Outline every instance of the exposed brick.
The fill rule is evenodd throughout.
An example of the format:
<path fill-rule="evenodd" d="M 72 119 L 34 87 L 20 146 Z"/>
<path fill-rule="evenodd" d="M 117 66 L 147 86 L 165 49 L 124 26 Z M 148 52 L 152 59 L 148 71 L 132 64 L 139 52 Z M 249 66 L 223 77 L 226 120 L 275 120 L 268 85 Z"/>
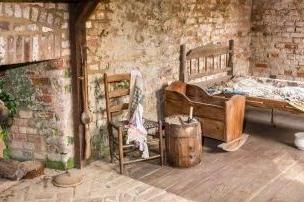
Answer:
<path fill-rule="evenodd" d="M 28 141 L 35 144 L 36 145 L 41 144 L 42 143 L 41 136 L 35 135 L 27 135 L 27 141 Z"/>
<path fill-rule="evenodd" d="M 38 61 L 39 59 L 39 36 L 36 35 L 32 37 L 32 46 L 31 51 L 32 49 L 32 55 L 31 53 L 32 57 L 31 60 L 34 61 Z"/>
<path fill-rule="evenodd" d="M 51 112 L 43 111 L 45 112 L 39 112 L 35 113 L 35 117 L 37 118 L 46 119 L 53 119 L 55 117 L 55 113 Z"/>
<path fill-rule="evenodd" d="M 87 29 L 92 28 L 92 22 L 91 21 L 87 21 L 86 23 L 86 27 Z"/>
<path fill-rule="evenodd" d="M 21 18 L 22 16 L 22 11 L 20 5 L 21 4 L 14 4 L 15 7 L 14 10 L 15 8 L 14 12 L 14 16 L 17 18 Z"/>
<path fill-rule="evenodd" d="M 55 57 L 60 57 L 61 55 L 61 34 L 55 34 L 55 45 L 54 47 Z"/>
<path fill-rule="evenodd" d="M 47 23 L 47 16 L 48 12 L 47 14 L 46 10 L 42 10 L 41 8 L 39 18 L 39 22 L 43 23 Z"/>
<path fill-rule="evenodd" d="M 6 21 L 0 21 L 0 32 L 1 30 L 4 31 L 8 31 L 9 29 L 9 27 L 10 23 Z"/>
<path fill-rule="evenodd" d="M 259 68 L 268 68 L 268 64 L 264 63 L 257 63 L 255 66 Z"/>
<path fill-rule="evenodd" d="M 61 56 L 69 56 L 71 53 L 69 48 L 65 48 L 67 49 L 62 49 L 61 54 Z"/>
<path fill-rule="evenodd" d="M 287 76 L 292 76 L 292 70 L 284 70 L 284 75 Z"/>
<path fill-rule="evenodd" d="M 297 28 L 293 27 L 288 27 L 286 31 L 289 32 L 295 32 L 295 29 Z"/>
<path fill-rule="evenodd" d="M 36 96 L 37 101 L 45 103 L 52 103 L 52 96 L 48 95 L 43 95 L 41 96 Z"/>
<path fill-rule="evenodd" d="M 23 144 L 23 148 L 24 150 L 28 150 L 33 151 L 35 149 L 35 145 L 32 143 L 28 142 L 24 142 Z"/>
<path fill-rule="evenodd" d="M 3 4 L 4 3 L 0 2 L 0 16 L 4 15 L 3 14 Z"/>
<path fill-rule="evenodd" d="M 270 54 L 270 56 L 275 58 L 279 57 L 279 53 L 276 53 L 274 52 Z"/>
<path fill-rule="evenodd" d="M 59 60 L 54 60 L 49 62 L 49 67 L 52 69 L 63 69 L 64 67 L 64 63 L 63 59 L 57 59 Z"/>
<path fill-rule="evenodd" d="M 11 3 L 5 3 L 4 6 L 4 14 L 7 16 L 13 16 L 14 15 L 14 11 L 13 6 Z"/>
<path fill-rule="evenodd" d="M 62 23 L 61 18 L 60 17 L 56 17 L 54 21 L 54 25 L 58 27 L 60 27 Z"/>
<path fill-rule="evenodd" d="M 28 124 L 28 119 L 26 118 L 15 118 L 14 120 L 14 124 L 18 126 L 27 126 Z M 19 115 L 20 117 L 20 114 Z"/>
<path fill-rule="evenodd" d="M 8 48 L 7 47 L 8 52 L 7 57 L 7 61 L 10 63 L 15 63 L 15 37 L 13 36 L 8 36 L 7 40 L 7 44 Z"/>
<path fill-rule="evenodd" d="M 303 78 L 304 78 L 304 72 L 297 72 L 297 76 Z"/>
<path fill-rule="evenodd" d="M 16 39 L 16 62 L 20 63 L 24 61 L 23 58 L 23 38 L 22 36 L 18 36 Z"/>
<path fill-rule="evenodd" d="M 49 78 L 31 78 L 33 85 L 40 86 L 46 85 L 50 85 L 51 83 Z"/>
<path fill-rule="evenodd" d="M 12 127 L 11 125 L 10 132 L 13 133 L 18 133 L 19 131 L 19 129 L 18 125 L 13 125 Z"/>
<path fill-rule="evenodd" d="M 9 147 L 14 150 L 19 149 L 23 149 L 24 147 L 23 146 L 24 142 L 22 141 L 18 141 L 18 139 L 13 139 L 16 141 L 13 141 L 13 142 L 9 144 Z"/>
<path fill-rule="evenodd" d="M 293 33 L 292 32 L 291 37 L 298 38 L 304 38 L 304 33 Z"/>
<path fill-rule="evenodd" d="M 297 49 L 298 47 L 298 45 L 293 43 L 287 43 L 289 44 L 285 44 L 285 48 L 288 49 Z"/>
<path fill-rule="evenodd" d="M 26 19 L 30 19 L 30 7 L 29 6 L 25 6 L 24 8 L 23 6 L 22 13 L 22 17 Z"/>
<path fill-rule="evenodd" d="M 58 9 L 64 10 L 68 10 L 68 4 L 61 3 L 57 3 L 59 4 L 56 4 Z"/>
<path fill-rule="evenodd" d="M 251 60 L 251 66 L 253 71 L 263 76 L 269 76 L 270 72 L 274 73 L 281 78 L 289 79 L 292 76 L 299 77 L 302 75 L 297 73 L 297 68 L 302 61 L 304 61 L 304 54 L 303 50 L 304 46 L 304 21 L 301 14 L 304 10 L 300 5 L 300 1 L 293 0 L 289 1 L 288 0 L 270 1 L 262 0 L 264 1 L 252 1 L 253 5 L 252 14 L 252 27 L 261 27 L 261 29 L 252 29 L 251 46 L 252 51 Z M 265 61 L 268 65 L 269 70 L 261 72 L 263 68 L 255 68 L 258 61 Z M 279 53 L 275 57 L 272 57 L 271 52 Z"/>
<path fill-rule="evenodd" d="M 88 47 L 92 48 L 93 47 L 97 47 L 98 45 L 98 37 L 90 37 L 87 41 L 87 43 Z"/>
<path fill-rule="evenodd" d="M 25 133 L 14 133 L 10 135 L 11 142 L 16 142 L 14 141 L 21 142 L 25 142 L 27 140 L 26 135 Z"/>
<path fill-rule="evenodd" d="M 19 117 L 22 119 L 28 119 L 33 117 L 33 112 L 32 111 L 28 111 L 20 110 L 19 113 Z"/>
<path fill-rule="evenodd" d="M 30 134 L 34 135 L 37 134 L 37 129 L 28 127 L 26 129 L 26 134 Z"/>
<path fill-rule="evenodd" d="M 31 38 L 27 37 L 25 38 L 24 39 L 24 61 L 25 61 L 27 62 L 31 60 L 32 57 L 31 50 L 32 52 L 31 47 Z"/>
<path fill-rule="evenodd" d="M 7 54 L 6 50 L 7 46 L 7 41 L 6 37 L 0 37 L 0 64 L 5 64 L 6 56 Z"/>
<path fill-rule="evenodd" d="M 304 21 L 298 21 L 300 22 L 296 22 L 295 25 L 299 27 L 304 27 Z"/>
<path fill-rule="evenodd" d="M 61 47 L 64 49 L 69 48 L 70 47 L 70 43 L 67 39 L 66 41 L 62 41 Z"/>
<path fill-rule="evenodd" d="M 38 20 L 39 11 L 38 8 L 34 7 L 32 7 L 31 10 L 31 15 L 30 19 L 35 22 Z"/>
<path fill-rule="evenodd" d="M 45 2 L 44 7 L 48 9 L 52 9 L 56 8 L 56 4 L 52 3 L 46 3 Z"/>
<path fill-rule="evenodd" d="M 26 134 L 27 132 L 27 131 L 26 127 L 19 127 L 19 130 L 20 134 Z"/>
<path fill-rule="evenodd" d="M 47 19 L 47 23 L 52 26 L 54 21 L 54 17 L 52 13 L 48 13 Z"/>

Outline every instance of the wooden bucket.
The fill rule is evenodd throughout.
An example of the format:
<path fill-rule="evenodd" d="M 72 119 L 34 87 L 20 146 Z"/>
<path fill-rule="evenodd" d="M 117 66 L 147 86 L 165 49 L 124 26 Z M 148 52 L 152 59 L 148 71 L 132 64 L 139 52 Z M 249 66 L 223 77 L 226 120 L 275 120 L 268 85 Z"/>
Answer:
<path fill-rule="evenodd" d="M 166 122 L 165 124 L 166 140 L 166 149 L 167 161 L 171 166 L 176 167 L 187 168 L 195 166 L 201 162 L 202 152 L 202 143 L 201 128 L 200 123 L 198 121 L 191 123 L 186 123 L 182 125 L 174 124 Z"/>

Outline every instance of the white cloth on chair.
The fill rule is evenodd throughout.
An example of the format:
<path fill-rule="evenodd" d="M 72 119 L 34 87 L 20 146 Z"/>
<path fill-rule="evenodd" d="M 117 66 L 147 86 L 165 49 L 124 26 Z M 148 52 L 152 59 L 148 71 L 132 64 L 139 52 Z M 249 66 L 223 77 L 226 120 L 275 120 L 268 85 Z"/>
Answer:
<path fill-rule="evenodd" d="M 131 72 L 130 89 L 131 89 L 129 106 L 128 113 L 129 126 L 128 131 L 126 144 L 135 143 L 138 147 L 141 152 L 142 150 L 142 158 L 149 158 L 149 152 L 147 142 L 147 132 L 145 128 L 144 127 L 143 111 L 144 89 L 144 83 L 143 78 L 141 74 L 138 70 L 132 70 Z"/>

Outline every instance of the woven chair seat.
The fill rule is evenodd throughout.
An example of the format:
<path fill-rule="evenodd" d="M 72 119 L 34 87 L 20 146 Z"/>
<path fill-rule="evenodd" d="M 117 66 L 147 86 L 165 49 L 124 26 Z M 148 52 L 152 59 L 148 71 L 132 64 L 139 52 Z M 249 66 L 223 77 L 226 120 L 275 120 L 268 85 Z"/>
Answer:
<path fill-rule="evenodd" d="M 144 128 L 147 130 L 153 129 L 157 129 L 159 127 L 159 123 L 158 122 L 147 119 L 144 119 Z M 123 132 L 125 132 L 129 129 L 126 127 L 124 127 L 128 125 L 128 121 L 126 120 L 122 120 L 124 121 L 115 121 L 114 123 L 115 125 L 121 127 L 119 126 L 123 127 Z"/>

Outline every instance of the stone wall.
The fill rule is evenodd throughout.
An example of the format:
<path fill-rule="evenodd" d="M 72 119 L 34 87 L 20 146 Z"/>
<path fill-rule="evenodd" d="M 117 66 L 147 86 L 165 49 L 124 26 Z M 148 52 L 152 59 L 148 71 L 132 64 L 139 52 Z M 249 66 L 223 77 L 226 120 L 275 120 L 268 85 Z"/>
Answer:
<path fill-rule="evenodd" d="M 128 72 L 132 69 L 137 68 L 142 72 L 146 82 L 145 103 L 145 116 L 154 119 L 161 114 L 162 97 L 162 90 L 164 86 L 173 81 L 178 79 L 179 71 L 179 48 L 181 44 L 186 43 L 189 49 L 210 43 L 224 43 L 228 44 L 228 40 L 234 39 L 236 48 L 235 69 L 235 74 L 246 74 L 249 68 L 250 46 L 250 30 L 251 0 L 231 0 L 225 1 L 203 0 L 158 0 L 144 1 L 132 0 L 128 1 L 120 0 L 111 0 L 109 1 L 102 1 L 87 23 L 88 58 L 89 78 L 90 109 L 94 114 L 94 121 L 90 126 L 93 137 L 93 149 L 104 148 L 106 118 L 104 96 L 103 75 L 104 71 L 113 73 Z"/>
<path fill-rule="evenodd" d="M 15 118 L 9 134 L 9 146 L 11 157 L 18 159 L 37 159 L 46 160 L 49 167 L 63 168 L 63 162 L 69 162 L 69 166 L 72 166 L 74 153 L 73 146 L 72 104 L 70 65 L 69 32 L 68 20 L 69 22 L 68 4 L 40 3 L 0 3 L 0 64 L 7 64 L 21 63 L 21 67 L 7 70 L 1 78 L 5 83 L 4 89 L 11 93 L 19 103 L 18 112 Z M 34 64 L 26 64 L 35 61 L 41 61 Z"/>
<path fill-rule="evenodd" d="M 251 46 L 252 50 L 251 67 L 251 74 L 258 76 L 266 76 L 275 75 L 279 78 L 303 80 L 304 76 L 304 5 L 302 0 L 253 0 L 252 21 L 252 39 Z"/>

